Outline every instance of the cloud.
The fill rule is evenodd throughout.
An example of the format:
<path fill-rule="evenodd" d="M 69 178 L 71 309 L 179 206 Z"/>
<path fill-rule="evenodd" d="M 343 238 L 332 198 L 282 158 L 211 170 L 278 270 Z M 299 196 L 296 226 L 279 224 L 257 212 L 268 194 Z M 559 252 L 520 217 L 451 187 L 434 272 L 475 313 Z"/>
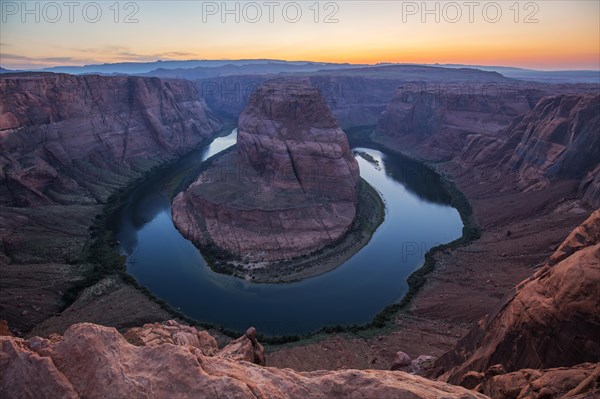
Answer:
<path fill-rule="evenodd" d="M 1 53 L 0 64 L 4 67 L 15 69 L 33 69 L 50 67 L 55 66 L 75 66 L 91 64 L 113 63 L 118 62 L 152 62 L 160 59 L 165 60 L 190 59 L 198 58 L 198 54 L 193 52 L 181 51 L 154 52 L 149 54 L 143 54 L 132 51 L 129 47 L 117 45 L 110 45 L 100 46 L 96 48 L 82 47 L 67 47 L 54 45 L 49 47 L 57 50 L 56 53 L 67 54 L 71 55 L 51 56 L 41 56 L 23 55 L 15 53 Z"/>
<path fill-rule="evenodd" d="M 39 57 L 25 56 L 16 54 L 6 53 L 2 53 L 2 60 L 4 61 L 8 59 L 13 62 L 39 62 L 56 63 L 77 62 L 81 62 L 83 59 L 72 57 Z"/>
<path fill-rule="evenodd" d="M 50 46 L 54 48 L 71 53 L 88 54 L 93 54 L 99 59 L 105 60 L 96 62 L 108 62 L 107 59 L 112 60 L 109 62 L 125 60 L 134 61 L 153 61 L 159 59 L 168 59 L 172 58 L 179 59 L 185 57 L 198 57 L 198 53 L 193 52 L 181 51 L 155 52 L 147 54 L 143 54 L 132 51 L 129 47 L 116 45 L 107 45 L 93 48 L 79 47 Z"/>

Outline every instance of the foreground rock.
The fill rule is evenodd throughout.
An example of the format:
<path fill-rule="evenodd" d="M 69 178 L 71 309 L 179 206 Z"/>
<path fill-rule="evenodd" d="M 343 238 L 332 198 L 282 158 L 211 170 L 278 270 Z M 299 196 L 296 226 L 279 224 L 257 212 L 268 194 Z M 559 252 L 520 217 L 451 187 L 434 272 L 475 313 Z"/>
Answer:
<path fill-rule="evenodd" d="M 474 389 L 489 396 L 493 399 L 553 399 L 564 398 L 578 399 L 593 398 L 600 390 L 600 363 L 585 363 L 569 368 L 558 368 L 542 370 L 530 369 L 523 369 L 516 372 L 493 375 L 478 373 L 482 381 Z"/>
<path fill-rule="evenodd" d="M 596 210 L 560 247 L 549 262 L 531 277 L 517 286 L 511 296 L 499 308 L 461 340 L 455 349 L 442 356 L 436 363 L 437 373 L 442 375 L 441 379 L 459 384 L 469 371 L 483 372 L 495 365 L 499 365 L 509 372 L 527 368 L 569 367 L 586 362 L 597 362 L 600 357 L 600 297 L 597 292 L 600 285 L 600 210 Z"/>
<path fill-rule="evenodd" d="M 184 192 L 179 194 L 173 202 L 173 220 L 181 232 L 200 246 L 213 246 L 241 260 L 253 262 L 283 260 L 308 254 L 335 242 L 347 232 L 355 219 L 359 184 L 358 165 L 351 152 L 346 137 L 322 99 L 320 93 L 305 81 L 277 81 L 264 84 L 256 91 L 239 120 L 237 153 L 230 153 L 221 157 Z"/>
<path fill-rule="evenodd" d="M 444 383 L 432 381 L 400 372 L 344 370 L 329 372 L 324 371 L 301 373 L 286 369 L 266 368 L 247 362 L 219 356 L 207 356 L 201 348 L 181 342 L 177 346 L 169 343 L 147 346 L 136 346 L 129 343 L 114 329 L 91 324 L 76 324 L 66 331 L 64 336 L 54 336 L 50 339 L 34 338 L 27 341 L 11 337 L 0 337 L 2 348 L 0 355 L 0 395 L 4 398 L 114 398 L 118 397 L 137 398 L 246 398 L 256 399 L 313 398 L 431 399 L 444 398 L 453 399 L 486 398 L 483 395 Z M 151 330 L 159 326 L 142 327 Z M 173 322 L 167 327 L 177 327 Z M 188 328 L 180 326 L 185 333 Z"/>

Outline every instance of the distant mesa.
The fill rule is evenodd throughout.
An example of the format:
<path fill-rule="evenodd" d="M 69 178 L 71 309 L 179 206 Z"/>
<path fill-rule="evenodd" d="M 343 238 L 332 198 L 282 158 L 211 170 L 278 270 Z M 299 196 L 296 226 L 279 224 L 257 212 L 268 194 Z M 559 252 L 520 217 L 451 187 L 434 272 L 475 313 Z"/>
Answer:
<path fill-rule="evenodd" d="M 284 260 L 309 254 L 335 242 L 347 232 L 356 217 L 360 176 L 358 164 L 354 158 L 345 135 L 325 103 L 318 90 L 310 86 L 309 80 L 272 80 L 264 84 L 251 96 L 248 107 L 239 117 L 237 150 L 218 157 L 188 188 L 173 200 L 173 220 L 180 231 L 200 247 L 208 247 L 247 262 L 267 262 Z"/>

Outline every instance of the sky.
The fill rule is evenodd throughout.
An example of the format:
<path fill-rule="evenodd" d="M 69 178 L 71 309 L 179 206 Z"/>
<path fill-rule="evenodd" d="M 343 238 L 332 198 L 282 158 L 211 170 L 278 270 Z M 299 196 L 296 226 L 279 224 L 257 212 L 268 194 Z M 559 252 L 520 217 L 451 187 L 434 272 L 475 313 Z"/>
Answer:
<path fill-rule="evenodd" d="M 404 63 L 451 63 L 512 66 L 548 70 L 573 69 L 600 69 L 600 2 L 551 0 L 525 1 L 403 1 L 399 0 L 289 1 L 165 1 L 159 0 L 129 1 L 1 1 L 0 50 L 0 66 L 11 69 L 39 68 L 61 65 L 79 65 L 110 62 L 199 59 L 235 59 L 260 58 L 359 63 L 395 62 Z"/>

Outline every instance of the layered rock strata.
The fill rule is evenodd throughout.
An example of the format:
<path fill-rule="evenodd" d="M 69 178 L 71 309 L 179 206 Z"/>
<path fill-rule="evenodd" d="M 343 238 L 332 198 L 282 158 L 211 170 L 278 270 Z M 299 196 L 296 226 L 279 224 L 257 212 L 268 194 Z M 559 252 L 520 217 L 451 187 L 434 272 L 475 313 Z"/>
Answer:
<path fill-rule="evenodd" d="M 0 150 L 0 205 L 33 206 L 55 204 L 84 204 L 106 199 L 112 191 L 150 168 L 193 148 L 216 133 L 222 124 L 208 109 L 193 83 L 186 81 L 164 81 L 156 78 L 85 76 L 44 73 L 4 74 L 0 79 Z"/>

